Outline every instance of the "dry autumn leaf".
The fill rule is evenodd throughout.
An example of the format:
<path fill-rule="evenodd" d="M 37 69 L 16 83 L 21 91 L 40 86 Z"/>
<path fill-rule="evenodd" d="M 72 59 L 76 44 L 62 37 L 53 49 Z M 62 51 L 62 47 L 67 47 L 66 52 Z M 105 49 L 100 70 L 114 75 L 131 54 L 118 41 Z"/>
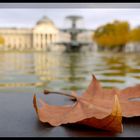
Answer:
<path fill-rule="evenodd" d="M 131 99 L 140 97 L 140 85 L 137 85 L 133 87 L 129 87 L 122 90 L 116 89 L 117 88 L 110 89 L 106 89 L 102 88 L 99 81 L 93 76 L 92 80 L 86 91 L 81 95 L 83 96 L 77 96 L 76 94 L 68 95 L 66 95 L 72 97 L 76 100 L 75 104 L 68 106 L 57 106 L 49 105 L 42 100 L 40 100 L 40 102 L 42 106 L 38 107 L 36 99 L 36 96 L 34 96 L 34 108 L 35 108 L 40 121 L 45 123 L 46 122 L 52 125 L 53 126 L 58 126 L 62 124 L 73 123 L 78 123 L 83 124 L 97 128 L 114 131 L 115 132 L 122 132 L 122 116 L 127 117 L 140 116 L 140 102 L 138 101 L 133 101 L 129 99 Z M 51 93 L 48 91 L 46 91 L 46 93 Z M 62 93 L 60 93 L 64 95 L 66 94 Z M 114 103 L 114 99 L 115 97 L 115 101 Z"/>
<path fill-rule="evenodd" d="M 41 107 L 38 107 L 36 98 L 35 94 L 33 101 L 36 112 L 40 121 L 45 123 L 46 122 L 53 126 L 58 126 L 62 124 L 74 123 L 78 123 L 106 130 L 108 130 L 116 132 L 122 132 L 122 115 L 121 108 L 119 103 L 117 90 L 113 90 L 113 98 L 111 101 L 110 98 L 104 98 L 104 92 L 102 92 L 102 89 L 99 83 L 93 75 L 93 79 L 87 90 L 83 95 L 84 96 L 78 96 L 75 94 L 71 95 L 72 97 L 76 99 L 76 100 L 75 104 L 67 106 L 60 106 L 50 105 L 46 103 L 42 100 L 40 98 Z M 93 93 L 92 89 L 93 90 L 95 91 Z"/>
<path fill-rule="evenodd" d="M 140 98 L 140 85 L 138 85 L 131 87 L 126 88 L 122 90 L 116 89 L 117 88 L 110 89 L 106 89 L 102 88 L 99 81 L 93 75 L 93 78 L 87 90 L 82 96 L 87 99 L 95 103 L 101 105 L 99 106 L 104 106 L 104 108 L 106 108 L 110 107 L 111 104 L 115 94 L 117 93 L 121 107 L 122 111 L 122 116 L 125 117 L 129 117 L 140 116 L 140 101 L 131 100 L 131 99 L 135 99 Z M 103 99 L 103 102 L 99 102 L 98 99 Z M 106 101 L 108 102 L 105 102 Z"/>
<path fill-rule="evenodd" d="M 119 96 L 120 101 L 119 99 L 122 109 L 122 113 L 124 114 L 121 114 L 125 117 L 129 117 L 140 116 L 140 101 L 134 100 L 131 99 L 136 99 L 140 98 L 140 85 L 136 85 L 136 86 L 126 88 L 120 91 Z"/>

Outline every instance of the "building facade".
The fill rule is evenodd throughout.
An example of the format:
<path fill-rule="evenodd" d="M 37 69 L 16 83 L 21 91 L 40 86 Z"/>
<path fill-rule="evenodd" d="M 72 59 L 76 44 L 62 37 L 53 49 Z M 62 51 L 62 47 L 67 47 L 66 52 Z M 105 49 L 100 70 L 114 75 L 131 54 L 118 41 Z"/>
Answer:
<path fill-rule="evenodd" d="M 70 40 L 70 35 L 59 30 L 55 25 L 52 20 L 51 20 L 47 17 L 45 16 L 39 20 L 33 28 L 0 28 L 0 35 L 4 40 L 4 44 L 0 45 L 0 50 L 36 50 L 38 51 L 43 50 L 47 50 L 54 46 L 55 43 L 58 42 L 69 42 Z M 81 40 L 83 40 L 84 37 L 87 40 L 87 35 L 83 36 L 83 34 L 78 40 L 81 38 Z M 88 37 L 91 38 L 91 35 Z"/>

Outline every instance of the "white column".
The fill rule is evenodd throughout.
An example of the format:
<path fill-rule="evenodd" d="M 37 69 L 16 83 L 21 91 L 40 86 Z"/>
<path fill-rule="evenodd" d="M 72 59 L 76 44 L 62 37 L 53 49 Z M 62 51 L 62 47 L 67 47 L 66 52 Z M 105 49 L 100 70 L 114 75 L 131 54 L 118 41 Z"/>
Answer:
<path fill-rule="evenodd" d="M 34 32 L 32 35 L 32 46 L 34 50 Z"/>
<path fill-rule="evenodd" d="M 43 34 L 41 34 L 40 37 L 41 43 L 39 47 L 39 49 L 40 51 L 43 46 Z"/>
<path fill-rule="evenodd" d="M 44 34 L 44 50 L 46 50 L 47 45 L 46 34 Z"/>
<path fill-rule="evenodd" d="M 38 46 L 39 44 L 38 45 L 39 41 L 38 43 L 39 37 L 39 35 L 37 34 L 35 34 L 35 49 L 38 50 Z"/>
<path fill-rule="evenodd" d="M 36 32 L 35 37 L 35 46 L 36 50 L 38 46 L 37 42 L 38 44 L 38 36 Z"/>
<path fill-rule="evenodd" d="M 35 51 L 36 49 L 36 36 L 34 32 L 33 37 L 33 47 Z"/>
<path fill-rule="evenodd" d="M 38 43 L 37 49 L 37 51 L 40 46 L 40 34 L 38 34 L 37 39 L 37 45 Z"/>
<path fill-rule="evenodd" d="M 46 40 L 46 47 L 48 44 L 48 34 L 46 34 L 45 42 Z"/>
<path fill-rule="evenodd" d="M 53 34 L 50 34 L 50 43 L 54 42 L 53 41 Z"/>
<path fill-rule="evenodd" d="M 50 42 L 50 34 L 47 34 L 47 44 L 51 43 Z"/>
<path fill-rule="evenodd" d="M 45 46 L 45 34 L 43 34 L 43 45 L 42 50 L 44 50 Z"/>
<path fill-rule="evenodd" d="M 36 34 L 36 46 L 38 49 L 39 45 L 39 34 Z"/>

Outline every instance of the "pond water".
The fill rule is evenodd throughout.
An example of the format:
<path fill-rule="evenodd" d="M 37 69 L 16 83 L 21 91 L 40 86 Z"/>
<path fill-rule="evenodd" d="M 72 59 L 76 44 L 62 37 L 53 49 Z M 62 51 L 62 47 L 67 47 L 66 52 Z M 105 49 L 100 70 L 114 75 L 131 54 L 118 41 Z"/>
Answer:
<path fill-rule="evenodd" d="M 77 53 L 45 52 L 1 52 L 0 55 L 0 92 L 16 91 L 20 92 L 25 91 L 36 92 L 41 91 L 47 88 L 48 89 L 59 90 L 61 91 L 66 90 L 70 91 L 71 90 L 75 90 L 82 91 L 86 89 L 90 82 L 92 77 L 90 75 L 95 74 L 98 80 L 100 80 L 103 87 L 109 88 L 111 87 L 124 88 L 128 86 L 132 86 L 140 83 L 140 53 L 118 53 L 104 52 L 100 53 L 96 52 L 81 52 Z"/>

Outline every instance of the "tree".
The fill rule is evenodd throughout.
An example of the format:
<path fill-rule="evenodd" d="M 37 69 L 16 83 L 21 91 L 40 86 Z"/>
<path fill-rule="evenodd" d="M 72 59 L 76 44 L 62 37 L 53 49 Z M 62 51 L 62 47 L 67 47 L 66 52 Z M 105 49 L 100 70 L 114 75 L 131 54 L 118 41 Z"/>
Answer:
<path fill-rule="evenodd" d="M 122 49 L 125 44 L 127 43 L 130 29 L 128 22 L 122 21 L 124 22 L 118 21 L 114 21 L 113 23 L 109 23 L 105 25 L 101 26 L 95 30 L 95 32 L 93 36 L 93 38 L 97 43 L 100 47 L 105 48 L 112 49 L 118 47 L 120 49 Z"/>
<path fill-rule="evenodd" d="M 140 42 L 140 28 L 136 28 L 132 30 L 129 35 L 129 41 L 132 42 Z"/>
<path fill-rule="evenodd" d="M 3 45 L 4 43 L 4 39 L 1 35 L 0 37 L 0 45 Z"/>

